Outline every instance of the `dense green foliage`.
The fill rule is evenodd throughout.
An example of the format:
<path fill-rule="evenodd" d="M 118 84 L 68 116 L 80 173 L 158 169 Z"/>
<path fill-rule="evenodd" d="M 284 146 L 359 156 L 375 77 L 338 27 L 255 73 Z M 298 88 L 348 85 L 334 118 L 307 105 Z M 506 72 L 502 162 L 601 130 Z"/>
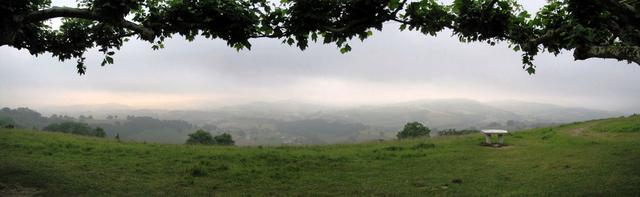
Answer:
<path fill-rule="evenodd" d="M 106 137 L 106 134 L 103 128 L 98 127 L 94 129 L 94 132 L 95 136 L 100 137 Z"/>
<path fill-rule="evenodd" d="M 78 135 L 92 136 L 99 137 L 105 137 L 106 135 L 105 130 L 99 127 L 94 129 L 92 129 L 87 123 L 75 122 L 62 122 L 64 123 L 56 124 L 58 123 L 51 124 L 43 128 L 43 131 L 57 132 L 68 133 Z"/>
<path fill-rule="evenodd" d="M 227 133 L 224 133 L 216 136 L 212 136 L 209 132 L 202 130 L 197 130 L 197 131 L 188 135 L 189 137 L 186 142 L 186 144 L 193 144 L 214 145 L 234 145 L 235 142 L 233 140 L 231 135 Z"/>
<path fill-rule="evenodd" d="M 638 123 L 637 116 L 579 123 L 517 132 L 506 136 L 507 147 L 497 148 L 480 146 L 484 136 L 478 134 L 432 138 L 426 143 L 422 139 L 365 143 L 361 144 L 281 147 L 235 147 L 144 144 L 55 133 L 0 129 L 0 186 L 15 186 L 37 189 L 44 196 L 174 196 L 178 195 L 197 196 L 240 196 L 244 195 L 271 196 L 470 196 L 484 195 L 501 196 L 633 196 L 640 193 L 640 131 L 599 131 L 608 126 Z"/>
<path fill-rule="evenodd" d="M 236 143 L 233 140 L 231 135 L 227 133 L 224 133 L 216 136 L 214 136 L 214 139 L 215 145 L 233 145 Z"/>
<path fill-rule="evenodd" d="M 403 130 L 398 133 L 397 136 L 398 139 L 414 138 L 419 137 L 428 137 L 430 134 L 430 129 L 422 124 L 418 122 L 410 122 L 405 125 Z"/>
<path fill-rule="evenodd" d="M 188 135 L 189 137 L 186 142 L 188 144 L 214 144 L 215 142 L 211 134 L 210 133 L 203 130 L 197 130 L 197 131 Z"/>
<path fill-rule="evenodd" d="M 225 40 L 229 46 L 239 49 L 250 48 L 250 38 L 279 38 L 285 43 L 306 49 L 309 41 L 320 41 L 325 44 L 335 43 L 343 53 L 352 50 L 348 42 L 355 38 L 363 40 L 372 35 L 372 30 L 382 30 L 384 22 L 393 21 L 401 24 L 400 30 L 413 30 L 432 36 L 445 29 L 450 29 L 463 42 L 485 42 L 492 45 L 498 42 L 506 42 L 516 51 L 522 51 L 524 67 L 529 73 L 534 73 L 533 57 L 544 51 L 557 54 L 564 50 L 572 50 L 576 61 L 591 58 L 609 58 L 631 62 L 640 63 L 640 27 L 637 23 L 640 18 L 640 2 L 632 0 L 551 0 L 533 16 L 522 8 L 516 0 L 455 0 L 449 5 L 432 0 L 283 0 L 278 3 L 266 0 L 80 0 L 77 8 L 63 7 L 52 7 L 49 0 L 32 1 L 0 1 L 0 46 L 6 45 L 19 49 L 26 49 L 33 55 L 49 52 L 62 61 L 73 58 L 78 60 L 77 69 L 80 74 L 85 74 L 84 53 L 89 49 L 95 47 L 104 54 L 102 65 L 114 63 L 113 54 L 132 36 L 153 44 L 152 49 L 163 48 L 164 39 L 177 35 L 193 40 L 196 36 Z M 57 30 L 47 26 L 45 21 L 53 18 L 64 18 L 62 26 Z"/>

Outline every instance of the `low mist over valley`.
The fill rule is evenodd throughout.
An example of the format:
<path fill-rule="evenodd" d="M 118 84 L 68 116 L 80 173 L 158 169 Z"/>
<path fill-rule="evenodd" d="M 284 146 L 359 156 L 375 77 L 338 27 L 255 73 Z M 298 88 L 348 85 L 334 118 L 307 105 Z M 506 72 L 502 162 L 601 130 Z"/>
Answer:
<path fill-rule="evenodd" d="M 289 101 L 271 102 L 257 102 L 240 105 L 236 105 L 207 110 L 170 110 L 136 109 L 123 105 L 113 104 L 60 107 L 40 109 L 28 109 L 22 108 L 14 109 L 4 108 L 0 113 L 0 119 L 10 119 L 20 127 L 41 129 L 49 124 L 70 121 L 86 122 L 91 126 L 104 128 L 109 138 L 118 135 L 121 139 L 149 142 L 172 143 L 184 143 L 190 133 L 200 129 L 214 133 L 230 133 L 239 145 L 321 144 L 345 143 L 396 138 L 396 133 L 408 122 L 416 121 L 424 124 L 433 130 L 432 135 L 438 135 L 438 131 L 453 129 L 463 130 L 468 129 L 472 130 L 492 128 L 515 130 L 579 121 L 624 115 L 623 113 L 590 109 L 511 100 L 507 101 L 481 102 L 468 99 L 440 99 L 436 100 L 421 100 L 381 105 L 370 105 L 351 107 L 336 107 Z"/>

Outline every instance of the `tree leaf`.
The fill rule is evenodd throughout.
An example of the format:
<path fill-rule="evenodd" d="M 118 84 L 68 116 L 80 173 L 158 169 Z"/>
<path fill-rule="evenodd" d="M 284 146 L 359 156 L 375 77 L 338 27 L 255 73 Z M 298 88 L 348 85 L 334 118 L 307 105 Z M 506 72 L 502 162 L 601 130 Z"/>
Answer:
<path fill-rule="evenodd" d="M 343 54 L 348 52 L 351 51 L 352 48 L 351 48 L 349 44 L 345 44 L 345 45 L 344 47 L 340 49 L 340 52 Z"/>
<path fill-rule="evenodd" d="M 394 10 L 398 8 L 399 8 L 400 4 L 400 0 L 391 0 L 388 2 L 388 6 L 390 10 Z"/>

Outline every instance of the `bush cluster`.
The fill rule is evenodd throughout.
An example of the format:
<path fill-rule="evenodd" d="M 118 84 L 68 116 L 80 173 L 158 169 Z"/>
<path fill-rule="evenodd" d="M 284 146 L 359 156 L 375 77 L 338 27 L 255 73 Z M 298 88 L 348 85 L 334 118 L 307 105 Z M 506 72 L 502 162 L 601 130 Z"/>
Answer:
<path fill-rule="evenodd" d="M 209 132 L 202 130 L 197 130 L 197 131 L 188 135 L 189 137 L 186 142 L 186 144 L 194 144 L 215 145 L 234 145 L 235 143 L 233 140 L 231 135 L 227 133 L 224 133 L 216 136 L 212 136 Z"/>
<path fill-rule="evenodd" d="M 418 122 L 408 122 L 404 127 L 404 129 L 397 134 L 398 139 L 414 138 L 417 137 L 429 136 L 431 131 L 429 128 Z"/>

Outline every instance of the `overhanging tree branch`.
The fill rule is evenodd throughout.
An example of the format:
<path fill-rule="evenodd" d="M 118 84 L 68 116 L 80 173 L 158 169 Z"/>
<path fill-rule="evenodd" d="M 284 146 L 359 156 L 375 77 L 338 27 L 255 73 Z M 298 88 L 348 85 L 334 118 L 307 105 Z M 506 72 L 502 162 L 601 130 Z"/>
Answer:
<path fill-rule="evenodd" d="M 134 31 L 139 34 L 143 39 L 148 40 L 152 40 L 154 37 L 154 31 L 141 25 L 126 20 L 122 18 L 110 18 L 99 13 L 88 9 L 75 8 L 63 7 L 54 7 L 45 9 L 33 12 L 26 15 L 22 17 L 21 22 L 24 23 L 32 23 L 60 17 L 85 19 L 97 21 L 107 23 L 129 29 Z"/>
<path fill-rule="evenodd" d="M 221 2 L 216 0 L 187 1 L 177 4 L 157 5 L 128 0 L 82 0 L 90 4 L 92 8 L 51 7 L 47 1 L 0 1 L 0 36 L 0 46 L 8 45 L 17 49 L 27 48 L 33 54 L 51 52 L 62 61 L 79 57 L 79 66 L 83 66 L 83 52 L 98 45 L 103 53 L 112 48 L 118 49 L 127 40 L 120 38 L 138 35 L 143 40 L 153 41 L 156 37 L 161 38 L 154 46 L 161 45 L 164 38 L 177 33 L 191 40 L 199 35 L 209 38 L 226 40 L 228 45 L 234 47 L 250 46 L 249 38 L 288 38 L 287 43 L 292 44 L 293 38 L 311 34 L 317 38 L 317 33 L 326 37 L 323 43 L 335 43 L 339 45 L 357 36 L 361 39 L 368 37 L 370 28 L 381 29 L 386 21 L 394 21 L 403 24 L 400 29 L 408 28 L 431 36 L 447 28 L 459 33 L 462 42 L 475 41 L 486 41 L 493 45 L 495 41 L 508 41 L 516 51 L 523 51 L 523 63 L 529 66 L 526 71 L 533 73 L 533 57 L 541 51 L 557 54 L 564 50 L 573 50 L 576 60 L 595 58 L 608 58 L 632 62 L 640 64 L 640 37 L 637 23 L 640 19 L 638 0 L 549 1 L 534 18 L 521 12 L 516 0 L 472 0 L 457 4 L 448 5 L 432 0 L 417 1 L 403 0 L 376 1 L 364 0 L 352 0 L 347 2 L 293 0 L 280 6 L 267 4 L 271 0 L 222 1 L 223 7 L 198 2 Z M 51 18 L 71 18 L 84 20 L 66 22 L 62 31 L 56 31 L 41 23 Z M 125 16 L 135 14 L 137 10 L 149 10 L 148 14 L 138 15 L 136 19 L 128 20 Z M 306 48 L 307 39 L 300 39 L 300 49 Z M 467 10 L 469 14 L 457 14 L 455 10 Z M 185 17 L 194 22 L 184 22 Z M 253 9 L 261 6 L 265 9 Z"/>
<path fill-rule="evenodd" d="M 581 47 L 577 47 L 574 52 L 574 58 L 577 60 L 585 60 L 591 58 L 608 58 L 621 60 L 625 60 L 634 62 L 640 66 L 640 47 L 634 46 L 583 46 Z"/>

